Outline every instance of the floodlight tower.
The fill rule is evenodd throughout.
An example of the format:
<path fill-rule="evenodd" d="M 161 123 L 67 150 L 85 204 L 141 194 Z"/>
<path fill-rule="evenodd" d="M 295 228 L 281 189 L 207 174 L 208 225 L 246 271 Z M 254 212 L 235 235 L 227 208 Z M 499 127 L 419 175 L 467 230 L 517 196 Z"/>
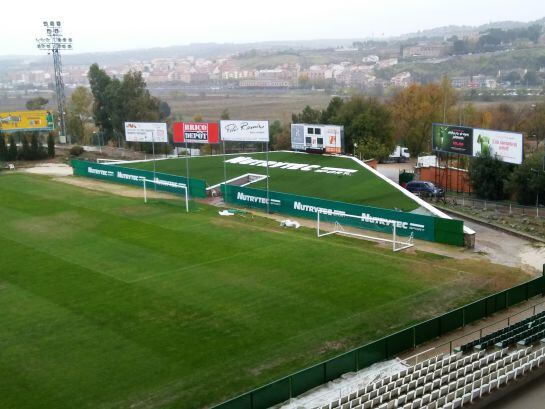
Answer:
<path fill-rule="evenodd" d="M 46 32 L 46 37 L 36 39 L 38 49 L 47 51 L 49 56 L 51 52 L 53 55 L 55 78 L 55 86 L 59 119 L 59 135 L 62 142 L 63 136 L 68 138 L 67 142 L 70 143 L 70 138 L 66 136 L 65 109 L 66 104 L 64 90 L 64 83 L 62 75 L 62 64 L 60 51 L 73 50 L 72 38 L 63 37 L 61 23 L 60 21 L 43 21 L 43 25 Z"/>

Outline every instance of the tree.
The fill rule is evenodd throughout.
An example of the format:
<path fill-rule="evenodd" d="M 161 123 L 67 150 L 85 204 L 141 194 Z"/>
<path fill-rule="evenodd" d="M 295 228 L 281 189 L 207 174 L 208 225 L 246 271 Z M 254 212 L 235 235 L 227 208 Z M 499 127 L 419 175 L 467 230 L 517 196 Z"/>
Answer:
<path fill-rule="evenodd" d="M 45 98 L 41 97 L 37 97 L 27 101 L 25 105 L 28 110 L 38 110 L 43 109 L 43 107 L 49 103 L 49 100 Z"/>
<path fill-rule="evenodd" d="M 274 122 L 270 124 L 269 129 L 270 141 L 270 145 L 272 150 L 276 150 L 291 149 L 291 126 L 284 126 L 279 120 L 275 120 Z"/>
<path fill-rule="evenodd" d="M 25 160 L 31 160 L 32 158 L 31 150 L 27 135 L 23 134 L 21 140 L 22 138 L 22 144 L 20 154 L 19 152 L 20 159 Z"/>
<path fill-rule="evenodd" d="M 480 156 L 473 158 L 470 163 L 469 170 L 469 176 L 472 187 L 478 197 L 487 200 L 500 200 L 504 198 L 505 192 L 505 182 L 509 176 L 510 172 L 510 167 L 495 157 L 492 157 L 489 152 L 484 152 Z"/>
<path fill-rule="evenodd" d="M 163 120 L 164 120 L 170 116 L 171 114 L 171 108 L 169 104 L 165 101 L 163 101 L 161 100 L 159 104 L 160 119 Z"/>
<path fill-rule="evenodd" d="M 37 160 L 41 158 L 42 154 L 41 149 L 41 145 L 38 138 L 38 134 L 34 131 L 31 135 L 30 147 L 30 151 L 29 155 L 31 160 Z"/>
<path fill-rule="evenodd" d="M 341 97 L 333 97 L 330 101 L 326 109 L 322 112 L 321 117 L 321 121 L 323 124 L 327 124 L 331 123 L 332 119 L 337 115 L 342 106 L 344 102 Z"/>
<path fill-rule="evenodd" d="M 5 160 L 7 160 L 8 156 L 8 150 L 5 139 L 3 134 L 0 134 L 0 161 Z"/>
<path fill-rule="evenodd" d="M 366 98 L 359 96 L 354 96 L 348 101 L 341 104 L 338 113 L 332 118 L 331 122 L 335 124 L 344 125 L 345 145 L 345 149 L 349 152 L 353 151 L 355 143 L 364 150 L 365 154 L 374 157 L 380 156 L 382 158 L 382 153 L 385 149 L 390 154 L 394 147 L 394 129 L 390 112 L 377 98 Z M 369 150 L 375 149 L 375 153 Z"/>
<path fill-rule="evenodd" d="M 95 123 L 108 140 L 124 132 L 124 123 L 128 121 L 143 122 L 155 122 L 166 119 L 166 114 L 170 115 L 170 107 L 166 104 L 161 105 L 161 101 L 149 93 L 141 72 L 137 71 L 130 71 L 124 75 L 122 80 L 112 78 L 95 63 L 90 68 L 88 75 L 89 81 L 94 99 L 93 112 Z"/>
<path fill-rule="evenodd" d="M 78 86 L 71 95 L 67 105 L 67 127 L 68 133 L 73 137 L 73 142 L 80 142 L 84 140 L 86 127 L 85 126 L 92 118 L 92 112 L 93 96 L 87 88 L 80 86 Z"/>
<path fill-rule="evenodd" d="M 416 156 L 423 152 L 431 152 L 431 131 L 432 123 L 437 122 L 443 122 L 444 117 L 448 122 L 449 111 L 455 106 L 457 99 L 455 92 L 448 83 L 448 79 L 445 77 L 442 85 L 436 83 L 423 85 L 414 84 L 394 95 L 390 103 L 390 107 L 395 125 L 395 135 L 398 142 L 408 147 L 411 153 Z"/>
<path fill-rule="evenodd" d="M 18 149 L 15 140 L 14 136 L 10 136 L 9 141 L 9 147 L 8 151 L 7 160 L 14 161 L 12 160 L 17 160 L 18 156 Z"/>
<path fill-rule="evenodd" d="M 545 204 L 545 176 L 543 158 L 543 151 L 535 153 L 529 157 L 520 165 L 512 173 L 507 184 L 507 189 L 519 204 L 528 205 L 535 205 L 539 194 L 539 204 Z"/>
<path fill-rule="evenodd" d="M 53 135 L 51 132 L 48 134 L 47 141 L 47 156 L 50 158 L 54 158 L 55 156 L 55 140 Z"/>
<path fill-rule="evenodd" d="M 96 126 L 102 131 L 108 134 L 112 134 L 113 128 L 110 115 L 112 114 L 113 102 L 108 99 L 107 91 L 112 81 L 112 80 L 105 71 L 99 68 L 98 64 L 91 65 L 88 74 L 88 78 L 92 94 L 94 99 L 93 106 L 93 115 Z"/>
<path fill-rule="evenodd" d="M 226 120 L 230 119 L 230 114 L 228 108 L 225 108 L 222 112 L 220 116 L 221 121 L 222 120 Z"/>
<path fill-rule="evenodd" d="M 296 123 L 319 124 L 321 121 L 322 111 L 314 109 L 307 105 L 300 114 L 292 114 L 292 123 Z"/>

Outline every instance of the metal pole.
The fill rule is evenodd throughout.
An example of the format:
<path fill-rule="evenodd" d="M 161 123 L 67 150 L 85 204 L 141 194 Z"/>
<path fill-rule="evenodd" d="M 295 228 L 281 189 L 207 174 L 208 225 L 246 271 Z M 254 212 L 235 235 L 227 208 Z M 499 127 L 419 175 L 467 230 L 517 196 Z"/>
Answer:
<path fill-rule="evenodd" d="M 146 183 L 146 179 L 143 180 L 144 194 L 144 200 L 146 204 L 147 202 L 147 198 Z"/>
<path fill-rule="evenodd" d="M 226 163 L 225 143 L 225 142 L 223 139 L 222 143 L 223 147 L 223 156 L 224 174 L 224 203 L 225 201 L 225 197 L 227 194 L 227 183 L 226 185 L 227 180 Z"/>
<path fill-rule="evenodd" d="M 266 164 L 267 162 L 266 171 L 266 184 L 267 198 L 266 203 L 267 201 L 267 212 L 269 215 L 270 211 L 270 203 L 269 184 L 269 143 L 267 140 L 266 145 Z"/>
<path fill-rule="evenodd" d="M 153 173 L 154 181 L 155 183 L 156 175 L 156 162 L 154 144 L 154 134 L 152 131 L 152 146 L 153 164 Z M 154 182 L 154 187 L 156 191 L 156 185 Z"/>
<path fill-rule="evenodd" d="M 186 152 L 186 175 L 187 183 L 186 192 L 187 194 L 187 189 L 189 189 L 190 182 L 189 181 L 189 155 L 188 144 L 186 140 L 185 144 Z"/>
<path fill-rule="evenodd" d="M 395 251 L 396 235 L 396 226 L 394 222 L 393 227 L 393 250 Z"/>
<path fill-rule="evenodd" d="M 188 195 L 189 181 L 185 188 L 185 193 L 186 209 L 186 213 L 190 212 L 189 211 L 188 202 Z"/>

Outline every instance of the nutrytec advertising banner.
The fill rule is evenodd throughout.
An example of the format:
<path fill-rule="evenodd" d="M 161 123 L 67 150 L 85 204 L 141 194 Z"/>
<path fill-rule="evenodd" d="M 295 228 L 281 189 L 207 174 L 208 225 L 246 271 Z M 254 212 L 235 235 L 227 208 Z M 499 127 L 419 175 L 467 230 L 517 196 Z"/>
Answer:
<path fill-rule="evenodd" d="M 395 224 L 397 234 L 408 237 L 411 233 L 417 238 L 435 242 L 435 218 L 433 217 L 365 206 L 277 192 L 269 192 L 270 206 L 270 211 L 283 214 L 316 219 L 318 212 L 325 214 L 331 219 L 336 219 L 339 223 L 354 227 L 391 233 L 393 224 Z M 224 197 L 226 202 L 255 208 L 266 209 L 267 205 L 267 194 L 265 190 L 228 185 Z M 357 218 L 342 216 L 347 214 L 361 216 Z"/>
<path fill-rule="evenodd" d="M 217 123 L 205 123 L 183 122 L 173 122 L 173 137 L 174 143 L 206 143 L 215 144 L 219 143 L 219 128 Z"/>
<path fill-rule="evenodd" d="M 268 121 L 252 121 L 230 120 L 222 120 L 220 123 L 221 139 L 225 141 L 237 141 L 242 142 L 246 141 L 251 142 L 269 142 L 269 126 Z"/>
<path fill-rule="evenodd" d="M 521 164 L 523 160 L 523 135 L 520 133 L 507 132 L 475 128 L 473 131 L 473 155 L 476 156 L 486 152 L 504 162 L 515 164 Z"/>
<path fill-rule="evenodd" d="M 114 182 L 142 187 L 144 179 L 151 184 L 147 186 L 160 190 L 181 195 L 185 193 L 181 188 L 187 186 L 188 179 L 185 177 L 137 169 L 126 168 L 121 166 L 95 163 L 85 161 L 73 160 L 72 164 L 74 175 L 94 178 Z M 189 195 L 193 197 L 206 197 L 206 185 L 204 181 L 199 179 L 189 179 Z"/>
<path fill-rule="evenodd" d="M 454 153 L 464 155 L 473 156 L 473 128 L 467 127 L 434 123 L 432 126 L 432 148 L 434 151 L 438 151 L 450 153 Z"/>
<path fill-rule="evenodd" d="M 52 131 L 54 128 L 54 123 L 53 116 L 50 111 L 44 110 L 35 110 L 33 111 L 13 111 L 0 113 L 0 132 L 34 131 Z"/>
<path fill-rule="evenodd" d="M 151 142 L 168 143 L 168 138 L 166 123 L 157 123 L 135 122 L 125 122 L 125 131 L 126 141 L 133 142 Z"/>

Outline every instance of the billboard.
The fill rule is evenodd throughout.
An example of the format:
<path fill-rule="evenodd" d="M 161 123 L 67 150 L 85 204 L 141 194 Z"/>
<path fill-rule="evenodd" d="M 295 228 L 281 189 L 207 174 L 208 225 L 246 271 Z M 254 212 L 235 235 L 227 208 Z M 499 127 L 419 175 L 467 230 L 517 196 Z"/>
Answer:
<path fill-rule="evenodd" d="M 135 122 L 125 122 L 125 131 L 126 141 L 133 142 L 168 142 L 168 137 L 166 123 L 157 123 Z"/>
<path fill-rule="evenodd" d="M 507 132 L 475 128 L 473 131 L 473 155 L 477 156 L 487 151 L 492 156 L 497 156 L 500 161 L 515 164 L 521 164 L 523 160 L 523 135 L 520 133 Z"/>
<path fill-rule="evenodd" d="M 327 153 L 342 153 L 344 148 L 344 127 L 336 125 L 308 124 L 291 124 L 291 145 L 293 150 L 298 150 L 302 151 L 313 150 L 321 151 Z"/>
<path fill-rule="evenodd" d="M 220 120 L 221 139 L 225 141 L 237 141 L 242 142 L 246 141 L 257 142 L 269 142 L 269 128 L 268 121 L 252 121 L 230 120 Z"/>
<path fill-rule="evenodd" d="M 173 122 L 173 137 L 174 143 L 206 143 L 215 144 L 219 143 L 219 129 L 217 123 L 204 123 L 182 122 Z"/>
<path fill-rule="evenodd" d="M 30 131 L 52 131 L 54 128 L 53 116 L 50 111 L 44 110 L 34 110 L 32 111 L 16 111 L 0 113 L 0 131 L 3 132 Z"/>
<path fill-rule="evenodd" d="M 432 147 L 433 151 L 439 151 L 448 153 L 452 153 L 464 155 L 473 156 L 473 128 L 467 127 L 434 123 L 432 126 Z"/>

